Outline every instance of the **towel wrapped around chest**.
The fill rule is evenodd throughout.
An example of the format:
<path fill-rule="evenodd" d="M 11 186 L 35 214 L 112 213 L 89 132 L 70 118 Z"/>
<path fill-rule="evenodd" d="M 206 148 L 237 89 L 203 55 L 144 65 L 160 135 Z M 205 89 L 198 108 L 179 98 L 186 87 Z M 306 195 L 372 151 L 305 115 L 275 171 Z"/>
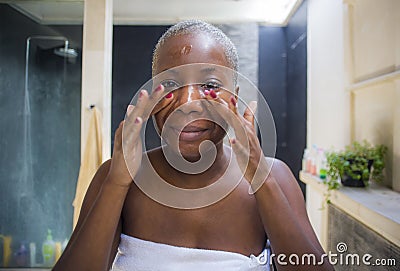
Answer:
<path fill-rule="evenodd" d="M 117 254 L 112 266 L 112 271 L 125 271 L 129 270 L 152 271 L 158 270 L 169 271 L 191 270 L 192 271 L 204 270 L 208 271 L 215 270 L 238 271 L 263 271 L 270 270 L 269 256 L 270 250 L 266 249 L 258 256 L 251 255 L 248 257 L 238 253 L 224 251 L 203 249 L 180 247 L 153 242 L 140 239 L 123 234 L 121 234 L 121 240 L 119 245 Z"/>

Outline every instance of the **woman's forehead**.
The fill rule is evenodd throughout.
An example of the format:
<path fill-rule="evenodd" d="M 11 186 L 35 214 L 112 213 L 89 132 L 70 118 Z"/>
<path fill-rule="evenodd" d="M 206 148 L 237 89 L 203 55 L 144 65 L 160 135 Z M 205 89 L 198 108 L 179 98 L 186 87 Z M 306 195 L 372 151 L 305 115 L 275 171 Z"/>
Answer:
<path fill-rule="evenodd" d="M 158 57 L 155 64 L 155 70 L 156 74 L 174 67 L 187 64 L 198 63 L 207 63 L 230 67 L 226 57 L 223 46 L 221 45 L 214 39 L 208 35 L 202 33 L 192 34 L 177 35 L 166 40 L 159 49 L 158 53 Z"/>

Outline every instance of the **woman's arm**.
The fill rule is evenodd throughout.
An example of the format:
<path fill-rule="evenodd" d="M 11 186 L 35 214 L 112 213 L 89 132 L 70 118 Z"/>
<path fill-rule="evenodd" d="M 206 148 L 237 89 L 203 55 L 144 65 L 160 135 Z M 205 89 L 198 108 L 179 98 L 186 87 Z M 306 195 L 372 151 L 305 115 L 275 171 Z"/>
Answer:
<path fill-rule="evenodd" d="M 132 179 L 136 174 L 141 164 L 142 154 L 142 145 L 140 137 L 140 133 L 143 121 L 149 117 L 150 113 L 154 114 L 169 102 L 167 101 L 160 105 L 153 112 L 149 112 L 149 108 L 154 108 L 162 96 L 164 87 L 160 85 L 149 95 L 146 90 L 141 90 L 136 106 L 128 105 L 126 121 L 121 122 L 115 133 L 114 147 L 112 159 L 106 162 L 100 167 L 88 189 L 77 225 L 65 250 L 53 270 L 57 271 L 62 270 L 74 271 L 87 270 L 109 270 L 115 256 L 121 230 L 121 213 Z M 130 150 L 123 153 L 123 145 L 125 150 Z M 124 142 L 122 139 L 124 134 Z"/>
<path fill-rule="evenodd" d="M 121 122 L 115 134 L 113 155 L 112 159 L 104 163 L 96 173 L 86 194 L 83 205 L 77 225 L 66 249 L 53 269 L 54 271 L 63 270 L 108 270 L 116 253 L 115 250 L 119 242 L 119 235 L 121 231 L 120 220 L 123 205 L 131 183 L 132 179 L 126 165 L 124 156 L 122 150 L 122 133 L 125 122 Z M 141 144 L 139 138 L 141 123 L 141 118 L 139 122 L 127 123 L 126 127 L 130 130 L 132 149 L 135 155 L 132 155 L 133 163 L 140 165 L 141 157 Z"/>
<path fill-rule="evenodd" d="M 275 258 L 279 270 L 294 270 L 298 271 L 305 270 L 334 270 L 325 257 L 321 265 L 305 262 L 305 265 L 290 264 L 289 259 L 292 254 L 292 262 L 298 258 L 301 262 L 303 255 L 315 257 L 318 264 L 324 252 L 316 237 L 308 219 L 302 194 L 292 173 L 284 163 L 273 159 L 265 159 L 254 126 L 254 114 L 257 106 L 257 102 L 251 102 L 245 111 L 243 116 L 239 115 L 236 107 L 237 101 L 233 95 L 228 102 L 218 98 L 207 97 L 211 100 L 217 101 L 217 103 L 212 103 L 217 112 L 232 126 L 235 132 L 235 138 L 229 139 L 239 166 L 255 194 L 259 212 L 266 234 L 270 240 L 272 249 L 277 258 Z"/>
<path fill-rule="evenodd" d="M 272 169 L 267 179 L 259 188 L 255 194 L 258 205 L 259 212 L 266 232 L 271 242 L 275 262 L 278 266 L 278 270 L 309 270 L 334 270 L 326 258 L 322 258 L 324 251 L 319 242 L 313 230 L 308 218 L 304 202 L 303 196 L 295 178 L 288 167 L 281 161 L 274 159 Z M 289 257 L 294 254 L 297 255 L 300 265 L 292 265 L 289 261 Z M 296 262 L 296 256 L 292 256 L 292 262 Z M 283 254 L 287 256 L 279 256 L 283 258 L 278 259 L 279 254 Z M 283 265 L 279 263 L 287 263 L 287 265 Z M 311 257 L 309 261 L 308 255 Z"/>
<path fill-rule="evenodd" d="M 115 185 L 107 178 L 111 162 L 110 160 L 104 163 L 98 170 L 91 183 L 85 196 L 79 218 L 76 227 L 64 252 L 59 260 L 53 269 L 54 270 L 108 270 L 111 266 L 117 250 L 121 228 L 120 216 L 124 200 L 127 192 L 127 188 Z"/>

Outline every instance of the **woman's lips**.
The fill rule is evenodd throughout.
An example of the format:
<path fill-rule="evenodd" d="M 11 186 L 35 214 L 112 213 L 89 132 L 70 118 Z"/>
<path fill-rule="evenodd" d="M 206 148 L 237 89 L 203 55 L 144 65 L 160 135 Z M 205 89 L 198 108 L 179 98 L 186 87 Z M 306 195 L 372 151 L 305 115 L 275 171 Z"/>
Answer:
<path fill-rule="evenodd" d="M 182 141 L 196 141 L 202 139 L 209 129 L 207 128 L 194 126 L 189 125 L 184 127 L 181 132 L 179 128 L 173 128 L 174 132 L 178 135 L 179 135 L 179 140 Z"/>

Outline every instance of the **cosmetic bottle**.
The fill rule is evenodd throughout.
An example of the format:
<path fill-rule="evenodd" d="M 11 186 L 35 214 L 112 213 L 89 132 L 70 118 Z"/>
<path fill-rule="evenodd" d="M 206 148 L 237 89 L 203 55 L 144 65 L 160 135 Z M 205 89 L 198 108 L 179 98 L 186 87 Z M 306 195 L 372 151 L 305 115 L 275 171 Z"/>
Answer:
<path fill-rule="evenodd" d="M 43 263 L 45 267 L 51 267 L 54 265 L 55 255 L 55 245 L 51 234 L 51 230 L 48 230 L 48 232 L 46 240 L 44 242 L 42 247 Z"/>
<path fill-rule="evenodd" d="M 29 244 L 30 260 L 30 267 L 35 267 L 36 265 L 36 244 L 32 242 Z"/>
<path fill-rule="evenodd" d="M 21 244 L 16 252 L 15 251 L 14 258 L 15 264 L 19 267 L 26 267 L 28 264 L 28 250 L 25 244 L 23 243 L 21 243 Z"/>
<path fill-rule="evenodd" d="M 302 165 L 302 170 L 306 172 L 308 172 L 307 165 L 307 163 L 308 159 L 307 161 L 309 154 L 309 150 L 307 149 L 305 149 L 303 154 Z"/>

